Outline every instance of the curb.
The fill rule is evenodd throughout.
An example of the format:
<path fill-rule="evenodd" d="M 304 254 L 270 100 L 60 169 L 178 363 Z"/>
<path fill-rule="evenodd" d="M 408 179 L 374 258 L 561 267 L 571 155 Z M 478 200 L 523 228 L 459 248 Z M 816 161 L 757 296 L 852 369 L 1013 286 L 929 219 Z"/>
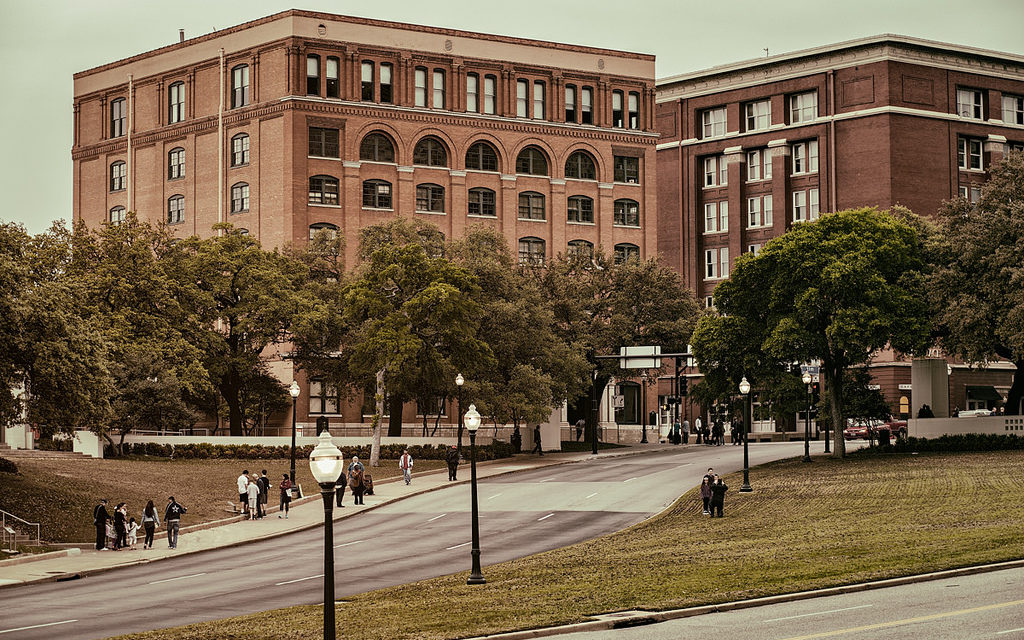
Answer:
<path fill-rule="evenodd" d="M 522 640 L 580 632 L 611 630 L 639 626 L 712 613 L 738 610 L 815 598 L 867 591 L 950 578 L 1024 567 L 1024 559 L 984 565 L 972 566 L 863 583 L 859 583 L 752 599 L 663 611 L 636 611 L 614 612 L 589 616 L 596 619 L 579 623 L 471 637 L 469 640 Z"/>

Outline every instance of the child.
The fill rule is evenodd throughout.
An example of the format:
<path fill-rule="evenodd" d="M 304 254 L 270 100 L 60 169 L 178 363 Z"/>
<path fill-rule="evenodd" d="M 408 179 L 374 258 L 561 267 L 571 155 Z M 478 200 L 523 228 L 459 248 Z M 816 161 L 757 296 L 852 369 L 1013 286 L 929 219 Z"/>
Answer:
<path fill-rule="evenodd" d="M 135 518 L 131 516 L 127 529 L 127 543 L 131 550 L 137 550 L 137 533 L 140 527 Z"/>

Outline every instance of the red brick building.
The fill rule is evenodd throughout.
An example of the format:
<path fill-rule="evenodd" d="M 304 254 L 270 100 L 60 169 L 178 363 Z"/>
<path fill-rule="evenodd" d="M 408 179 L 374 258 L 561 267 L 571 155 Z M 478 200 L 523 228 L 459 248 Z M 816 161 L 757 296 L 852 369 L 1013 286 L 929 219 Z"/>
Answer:
<path fill-rule="evenodd" d="M 1024 149 L 1024 57 L 900 36 L 882 35 L 669 77 L 657 82 L 656 126 L 661 135 L 658 146 L 659 253 L 678 269 L 705 305 L 713 305 L 713 292 L 741 253 L 754 251 L 795 224 L 816 219 L 821 212 L 865 206 L 889 207 L 901 204 L 922 215 L 933 215 L 942 201 L 961 195 L 975 200 L 990 168 L 1010 150 Z M 894 408 L 921 404 L 910 399 L 911 364 L 883 356 L 876 361 L 876 378 Z M 979 386 L 1006 391 L 1010 380 L 1005 368 L 995 363 Z M 975 405 L 970 381 L 950 390 L 949 408 Z M 992 395 L 980 388 L 976 395 Z"/>
<path fill-rule="evenodd" d="M 656 252 L 654 56 L 296 10 L 291 10 L 78 73 L 74 77 L 74 218 L 92 226 L 119 220 L 132 209 L 144 220 L 166 222 L 177 236 L 209 235 L 213 224 L 223 220 L 256 237 L 268 248 L 306 240 L 316 229 L 329 228 L 347 237 L 349 264 L 353 263 L 358 229 L 401 215 L 432 221 L 449 237 L 459 237 L 470 224 L 497 228 L 524 262 L 539 261 L 567 251 L 604 251 L 644 258 Z M 313 405 L 300 396 L 299 421 L 321 414 L 358 423 L 362 413 L 312 385 Z"/>

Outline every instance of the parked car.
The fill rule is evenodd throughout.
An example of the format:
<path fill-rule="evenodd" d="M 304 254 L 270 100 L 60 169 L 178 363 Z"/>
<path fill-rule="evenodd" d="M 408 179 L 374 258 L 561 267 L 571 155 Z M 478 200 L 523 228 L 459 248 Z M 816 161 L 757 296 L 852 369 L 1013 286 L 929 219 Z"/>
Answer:
<path fill-rule="evenodd" d="M 962 410 L 959 412 L 958 417 L 977 417 L 992 416 L 992 409 L 974 409 L 972 410 Z"/>
<path fill-rule="evenodd" d="M 887 429 L 893 438 L 903 438 L 907 437 L 907 421 L 903 420 L 896 420 L 891 418 L 887 421 L 875 420 L 848 420 L 848 426 L 844 431 L 844 439 L 849 440 L 861 439 L 868 440 L 876 439 L 879 429 Z"/>

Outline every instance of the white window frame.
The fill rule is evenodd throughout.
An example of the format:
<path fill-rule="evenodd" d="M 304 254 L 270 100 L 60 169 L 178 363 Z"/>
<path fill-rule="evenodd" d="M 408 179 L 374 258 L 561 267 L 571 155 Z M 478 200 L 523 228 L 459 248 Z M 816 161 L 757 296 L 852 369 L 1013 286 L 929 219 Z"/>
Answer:
<path fill-rule="evenodd" d="M 747 182 L 751 182 L 760 181 L 762 178 L 762 150 L 755 150 L 753 151 L 748 151 L 746 155 L 747 165 Z"/>
<path fill-rule="evenodd" d="M 446 74 L 444 70 L 440 69 L 434 69 L 432 73 L 432 108 L 442 110 L 446 108 Z"/>
<path fill-rule="evenodd" d="M 491 75 L 485 75 L 483 81 L 483 112 L 486 114 L 496 114 L 496 88 L 497 80 L 495 76 Z"/>
<path fill-rule="evenodd" d="M 1005 94 L 1002 97 L 1002 119 L 1006 124 L 1024 125 L 1024 96 Z"/>
<path fill-rule="evenodd" d="M 760 251 L 762 247 L 761 243 L 756 243 L 748 245 L 748 253 L 752 253 L 756 256 Z"/>
<path fill-rule="evenodd" d="M 471 73 L 466 75 L 466 112 L 478 112 L 480 104 L 479 97 L 479 75 Z"/>
<path fill-rule="evenodd" d="M 792 146 L 792 161 L 793 175 L 813 173 L 817 173 L 819 165 L 818 150 L 818 144 L 817 140 L 811 140 L 806 142 L 797 143 Z"/>
<path fill-rule="evenodd" d="M 956 89 L 957 105 L 957 114 L 962 117 L 979 120 L 984 120 L 984 93 L 981 89 L 963 88 Z"/>
<path fill-rule="evenodd" d="M 718 156 L 705 157 L 704 168 L 704 188 L 727 186 L 728 182 L 728 166 L 724 155 Z"/>
<path fill-rule="evenodd" d="M 977 185 L 959 185 L 959 196 L 969 201 L 970 203 L 975 204 L 981 199 L 981 187 Z"/>
<path fill-rule="evenodd" d="M 819 188 L 812 188 L 808 190 L 808 219 L 811 221 L 818 220 L 820 211 L 819 194 Z"/>
<path fill-rule="evenodd" d="M 790 96 L 790 124 L 806 123 L 814 121 L 818 116 L 817 91 L 809 91 Z"/>
<path fill-rule="evenodd" d="M 414 74 L 414 103 L 416 107 L 426 108 L 427 104 L 427 68 L 420 67 L 415 69 Z"/>
<path fill-rule="evenodd" d="M 311 380 L 309 383 L 309 397 L 310 405 L 309 414 L 314 415 L 340 415 L 340 396 L 335 385 L 324 384 L 322 380 Z"/>
<path fill-rule="evenodd" d="M 984 169 L 983 144 L 980 139 L 961 136 L 958 139 L 958 165 L 961 170 L 974 171 L 980 171 Z"/>
<path fill-rule="evenodd" d="M 533 119 L 540 120 L 546 120 L 546 82 L 539 80 L 535 80 L 533 84 Z"/>
<path fill-rule="evenodd" d="M 520 79 L 516 81 L 516 116 L 520 118 L 524 118 L 528 117 L 529 111 L 529 81 L 524 79 Z"/>
<path fill-rule="evenodd" d="M 772 194 L 753 196 L 747 198 L 747 229 L 756 228 L 769 227 L 773 225 Z"/>
<path fill-rule="evenodd" d="M 705 251 L 705 279 L 718 279 L 718 264 L 717 249 L 709 249 Z"/>
<path fill-rule="evenodd" d="M 767 130 L 771 125 L 771 104 L 769 99 L 765 99 L 744 103 L 745 124 L 746 123 L 745 131 L 758 131 Z"/>
<path fill-rule="evenodd" d="M 702 112 L 702 138 L 707 139 L 726 135 L 727 123 L 727 114 L 726 107 L 716 107 L 718 108 L 706 109 Z"/>
<path fill-rule="evenodd" d="M 722 247 L 718 249 L 719 255 L 719 277 L 723 279 L 728 278 L 730 273 L 729 262 L 729 247 Z"/>
<path fill-rule="evenodd" d="M 718 220 L 717 207 L 717 202 L 708 202 L 704 204 L 704 234 L 716 233 L 718 232 L 717 225 Z"/>
<path fill-rule="evenodd" d="M 728 201 L 720 201 L 718 204 L 718 213 L 719 223 L 718 228 L 719 232 L 728 232 Z"/>
<path fill-rule="evenodd" d="M 792 195 L 793 207 L 793 222 L 798 223 L 805 222 L 807 213 L 807 196 L 806 191 L 794 191 Z"/>
<path fill-rule="evenodd" d="M 705 308 L 709 309 L 714 307 L 714 299 L 713 295 L 707 295 L 709 296 L 705 296 L 704 300 L 705 304 Z"/>

